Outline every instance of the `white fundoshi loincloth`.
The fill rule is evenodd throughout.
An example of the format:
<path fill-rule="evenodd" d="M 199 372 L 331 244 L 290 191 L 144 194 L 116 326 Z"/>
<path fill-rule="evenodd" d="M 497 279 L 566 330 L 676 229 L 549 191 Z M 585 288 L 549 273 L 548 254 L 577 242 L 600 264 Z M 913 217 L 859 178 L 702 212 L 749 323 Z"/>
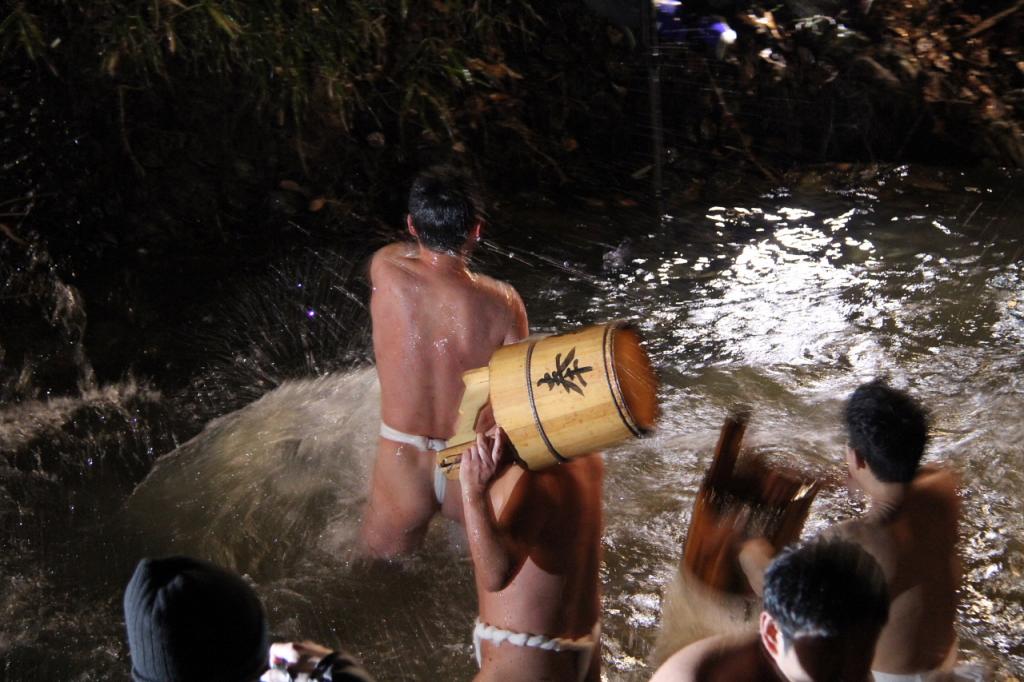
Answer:
<path fill-rule="evenodd" d="M 436 452 L 445 449 L 447 441 L 426 436 L 410 434 L 400 431 L 381 422 L 380 427 L 380 436 L 389 440 L 413 446 L 422 451 L 432 451 Z M 438 504 L 443 504 L 447 485 L 447 479 L 441 469 L 435 464 L 433 479 L 434 493 Z"/>

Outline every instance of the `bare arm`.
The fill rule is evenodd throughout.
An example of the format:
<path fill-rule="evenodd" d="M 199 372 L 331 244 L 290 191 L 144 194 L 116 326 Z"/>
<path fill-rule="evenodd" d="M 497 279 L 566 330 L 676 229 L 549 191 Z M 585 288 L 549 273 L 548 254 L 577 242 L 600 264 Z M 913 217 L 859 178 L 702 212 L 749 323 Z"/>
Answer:
<path fill-rule="evenodd" d="M 502 343 L 506 345 L 520 341 L 526 338 L 529 334 L 529 327 L 527 314 L 524 303 L 518 293 L 510 286 L 506 285 L 508 299 L 512 314 L 512 322 Z"/>
<path fill-rule="evenodd" d="M 751 587 L 758 597 L 763 597 L 764 581 L 764 573 L 774 556 L 776 549 L 764 538 L 759 537 L 748 540 L 742 545 L 738 557 L 739 564 Z"/>
<path fill-rule="evenodd" d="M 477 443 L 471 446 L 462 457 L 460 468 L 460 479 L 463 501 L 465 523 L 471 554 L 478 583 L 488 592 L 499 592 L 511 582 L 513 561 L 511 554 L 496 526 L 496 520 L 487 490 L 504 456 L 503 435 L 499 429 L 495 431 L 493 441 L 489 442 L 482 434 L 477 433 Z"/>

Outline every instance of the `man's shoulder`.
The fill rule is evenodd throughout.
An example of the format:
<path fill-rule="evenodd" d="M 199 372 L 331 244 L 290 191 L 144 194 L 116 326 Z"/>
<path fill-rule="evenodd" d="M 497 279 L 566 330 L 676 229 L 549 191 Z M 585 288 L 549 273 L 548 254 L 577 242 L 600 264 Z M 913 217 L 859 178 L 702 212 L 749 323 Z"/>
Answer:
<path fill-rule="evenodd" d="M 931 464 L 921 467 L 911 484 L 911 491 L 927 491 L 955 497 L 957 488 L 960 482 L 958 474 L 949 468 Z"/>
<path fill-rule="evenodd" d="M 549 491 L 558 492 L 575 485 L 580 481 L 603 481 L 604 469 L 603 455 L 599 452 L 587 455 L 573 458 L 567 462 L 555 465 L 536 472 L 530 472 L 537 485 Z"/>
<path fill-rule="evenodd" d="M 947 468 L 930 467 L 920 471 L 908 489 L 908 509 L 916 523 L 945 524 L 946 528 L 956 527 L 962 512 L 962 505 L 959 492 L 960 478 L 956 472 Z"/>
<path fill-rule="evenodd" d="M 745 650 L 755 642 L 755 636 L 748 634 L 743 635 L 721 635 L 709 637 L 690 644 L 672 655 L 657 671 L 651 682 L 685 682 L 708 679 L 708 674 L 711 673 L 711 679 L 716 679 L 714 673 L 715 661 Z"/>
<path fill-rule="evenodd" d="M 491 487 L 492 501 L 511 513 L 532 515 L 539 511 L 546 516 L 550 510 L 569 504 L 580 504 L 580 478 L 600 480 L 603 474 L 603 464 L 599 461 L 587 463 L 583 460 L 600 460 L 600 456 L 588 456 L 538 470 L 532 470 L 516 465 L 510 466 L 507 471 L 500 475 Z M 594 486 L 596 501 L 600 500 L 600 486 Z"/>
<path fill-rule="evenodd" d="M 378 249 L 371 257 L 371 267 L 375 265 L 383 266 L 394 265 L 398 265 L 405 261 L 415 259 L 417 252 L 415 245 L 410 242 L 398 241 L 386 245 Z"/>
<path fill-rule="evenodd" d="M 474 271 L 473 275 L 478 286 L 497 295 L 504 297 L 512 296 L 518 299 L 519 295 L 512 285 L 504 281 L 479 272 Z"/>
<path fill-rule="evenodd" d="M 480 311 L 488 311 L 489 315 L 497 315 L 491 319 L 505 326 L 515 321 L 526 316 L 525 306 L 521 297 L 511 285 L 501 280 L 474 271 L 472 279 L 473 299 L 477 305 L 483 306 Z"/>
<path fill-rule="evenodd" d="M 395 242 L 379 249 L 371 256 L 369 271 L 372 280 L 378 280 L 382 278 L 412 277 L 416 259 L 416 248 L 408 242 Z"/>

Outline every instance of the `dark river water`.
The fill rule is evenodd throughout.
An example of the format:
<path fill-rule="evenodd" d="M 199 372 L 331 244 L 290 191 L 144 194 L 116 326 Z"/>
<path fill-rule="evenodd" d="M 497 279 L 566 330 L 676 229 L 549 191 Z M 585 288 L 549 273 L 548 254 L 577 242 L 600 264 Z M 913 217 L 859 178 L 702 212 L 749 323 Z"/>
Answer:
<path fill-rule="evenodd" d="M 926 459 L 956 468 L 962 478 L 964 583 L 958 623 L 962 659 L 989 664 L 1001 678 L 1024 675 L 1024 356 L 1024 177 L 897 167 L 843 190 L 781 189 L 766 193 L 739 189 L 726 201 L 690 205 L 659 217 L 647 209 L 599 206 L 568 212 L 545 206 L 504 207 L 477 257 L 479 267 L 514 284 L 525 298 L 533 331 L 553 331 L 621 317 L 638 322 L 662 381 L 662 419 L 654 436 L 606 452 L 602 660 L 606 680 L 644 680 L 652 674 L 648 659 L 659 631 L 662 596 L 675 575 L 693 501 L 724 415 L 738 401 L 754 407 L 748 443 L 828 481 L 810 512 L 809 533 L 863 509 L 844 489 L 839 415 L 843 399 L 858 383 L 880 375 L 918 396 L 933 414 L 933 437 Z M 469 633 L 476 610 L 469 563 L 459 533 L 437 520 L 420 555 L 389 566 L 365 566 L 351 555 L 376 430 L 377 391 L 373 369 L 354 363 L 350 369 L 286 383 L 239 410 L 222 414 L 189 442 L 178 442 L 172 425 L 191 400 L 133 379 L 85 387 L 79 395 L 44 401 L 9 402 L 0 408 L 0 518 L 7 537 L 0 567 L 0 679 L 126 680 L 129 669 L 120 612 L 121 591 L 140 555 L 175 551 L 207 556 L 247 574 L 265 601 L 275 636 L 311 638 L 352 650 L 381 680 L 468 679 L 475 672 Z M 245 301 L 224 300 L 224 319 L 207 321 L 222 338 L 263 339 L 269 349 L 305 332 L 280 325 L 241 330 L 239 320 L 274 320 L 268 312 L 290 300 L 282 289 L 304 285 L 282 267 Z M 359 293 L 319 271 L 319 300 L 334 311 L 336 341 L 365 351 L 365 317 L 360 315 Z M 214 377 L 228 394 L 256 372 L 251 353 Z M 312 320 L 327 313 L 312 306 L 303 312 Z M 168 452 L 139 487 L 154 459 Z"/>

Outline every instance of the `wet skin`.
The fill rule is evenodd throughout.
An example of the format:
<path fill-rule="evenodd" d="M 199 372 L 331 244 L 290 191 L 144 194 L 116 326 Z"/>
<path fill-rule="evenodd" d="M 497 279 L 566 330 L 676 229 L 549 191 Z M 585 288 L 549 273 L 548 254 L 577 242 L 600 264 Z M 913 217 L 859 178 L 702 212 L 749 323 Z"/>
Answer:
<path fill-rule="evenodd" d="M 665 661 L 650 682 L 732 682 L 736 680 L 748 680 L 752 682 L 777 682 L 787 680 L 772 663 L 759 638 L 755 633 L 741 636 L 721 636 L 704 639 L 685 647 Z"/>
<path fill-rule="evenodd" d="M 762 612 L 760 632 L 755 634 L 711 637 L 685 647 L 667 660 L 652 678 L 652 682 L 731 682 L 737 680 L 756 682 L 865 682 L 871 680 L 870 667 L 878 634 L 878 627 L 871 627 L 837 638 L 799 636 L 784 642 L 771 616 Z"/>
<path fill-rule="evenodd" d="M 602 489 L 604 466 L 601 455 L 591 455 L 535 472 L 510 464 L 503 454 L 492 454 L 489 464 L 486 460 L 487 451 L 495 452 L 491 441 L 464 456 L 461 476 L 468 538 L 474 565 L 481 621 L 509 631 L 575 639 L 589 635 L 600 618 L 599 575 L 602 522 Z M 482 665 L 477 680 L 580 680 L 581 653 L 571 651 L 555 652 L 513 645 L 482 643 Z M 584 680 L 600 679 L 600 647 L 597 643 Z"/>
<path fill-rule="evenodd" d="M 511 286 L 468 270 L 465 258 L 479 234 L 479 224 L 461 254 L 438 253 L 415 243 L 395 243 L 376 252 L 370 266 L 373 345 L 381 389 L 381 418 L 389 426 L 410 434 L 447 439 L 453 431 L 463 390 L 462 372 L 486 365 L 496 347 L 524 339 L 529 330 L 522 300 Z M 450 481 L 443 505 L 438 505 L 433 492 L 434 453 L 380 437 L 361 534 L 363 549 L 373 556 L 388 557 L 411 552 L 421 544 L 430 520 L 439 508 L 449 518 L 461 519 L 461 503 L 457 482 Z M 410 220 L 410 232 L 416 234 Z"/>
<path fill-rule="evenodd" d="M 851 450 L 848 454 L 851 483 L 865 491 L 872 502 L 869 511 L 861 518 L 842 523 L 836 530 L 837 534 L 859 544 L 878 561 L 885 575 L 891 598 L 889 621 L 880 636 L 872 668 L 881 672 L 898 673 L 922 672 L 941 668 L 956 648 L 955 620 L 961 573 L 957 544 L 960 505 L 956 490 L 958 478 L 948 470 L 936 467 L 922 467 L 911 483 L 906 485 L 879 482 Z"/>
<path fill-rule="evenodd" d="M 922 467 L 910 484 L 880 482 L 853 450 L 847 450 L 848 484 L 852 490 L 865 493 L 871 502 L 868 512 L 861 517 L 844 522 L 827 533 L 858 543 L 878 562 L 884 573 L 891 600 L 888 623 L 881 632 L 872 666 L 873 670 L 897 674 L 924 672 L 949 666 L 956 653 L 955 622 L 958 592 L 962 574 L 957 545 L 960 504 L 956 491 L 957 477 L 948 470 L 933 466 Z M 775 550 L 763 538 L 745 542 L 739 560 L 755 591 L 759 594 L 763 587 L 763 573 Z"/>

